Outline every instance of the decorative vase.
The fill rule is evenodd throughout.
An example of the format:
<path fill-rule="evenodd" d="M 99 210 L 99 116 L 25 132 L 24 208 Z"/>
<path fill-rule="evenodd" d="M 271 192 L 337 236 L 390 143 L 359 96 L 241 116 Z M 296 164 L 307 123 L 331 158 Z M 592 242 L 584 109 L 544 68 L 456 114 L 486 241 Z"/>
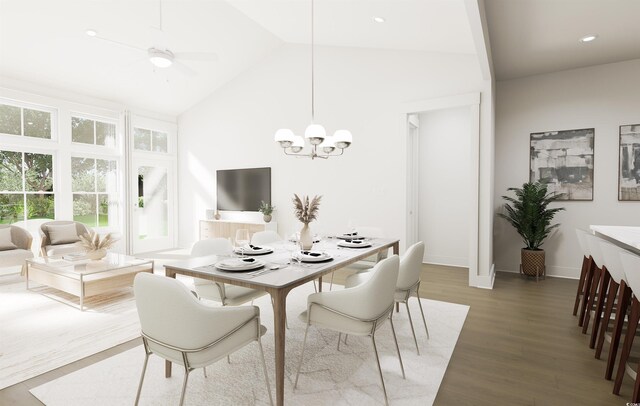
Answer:
<path fill-rule="evenodd" d="M 272 219 L 272 215 L 269 215 L 265 214 L 264 216 L 263 214 L 263 219 L 265 223 L 269 223 Z"/>
<path fill-rule="evenodd" d="M 311 229 L 309 228 L 308 223 L 304 223 L 304 225 L 300 232 L 300 237 L 299 241 L 301 249 L 305 250 L 309 250 L 312 248 L 313 244 L 313 237 L 311 233 Z"/>
<path fill-rule="evenodd" d="M 218 210 L 217 209 L 214 215 L 214 219 L 216 220 L 220 220 L 221 216 Z"/>
<path fill-rule="evenodd" d="M 536 278 L 546 275 L 545 264 L 545 251 L 540 249 L 538 250 L 531 250 L 523 248 L 521 251 L 521 273 L 528 276 L 536 276 Z"/>
<path fill-rule="evenodd" d="M 99 249 L 95 250 L 89 251 L 86 254 L 86 258 L 89 259 L 93 260 L 97 260 L 101 259 L 105 257 L 107 253 L 107 250 L 103 249 Z"/>

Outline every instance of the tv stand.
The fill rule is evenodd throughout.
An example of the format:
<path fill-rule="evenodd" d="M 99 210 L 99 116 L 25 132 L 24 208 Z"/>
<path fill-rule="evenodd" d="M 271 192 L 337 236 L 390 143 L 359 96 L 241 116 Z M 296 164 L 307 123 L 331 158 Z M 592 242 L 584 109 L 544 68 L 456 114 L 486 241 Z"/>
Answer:
<path fill-rule="evenodd" d="M 267 223 L 263 222 L 256 222 L 233 220 L 200 220 L 200 230 L 199 237 L 200 239 L 217 238 L 229 238 L 233 241 L 235 239 L 236 231 L 239 229 L 245 229 L 249 230 L 250 235 L 260 231 L 271 230 L 277 232 L 277 222 L 271 222 Z"/>

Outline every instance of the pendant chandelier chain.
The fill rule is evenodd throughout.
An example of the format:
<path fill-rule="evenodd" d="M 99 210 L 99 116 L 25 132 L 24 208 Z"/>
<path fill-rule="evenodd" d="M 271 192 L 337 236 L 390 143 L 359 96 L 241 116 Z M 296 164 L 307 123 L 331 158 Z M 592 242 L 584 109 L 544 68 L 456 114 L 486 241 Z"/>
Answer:
<path fill-rule="evenodd" d="M 311 107 L 312 123 L 316 122 L 315 121 L 315 86 L 314 77 L 315 79 L 314 70 L 314 0 L 311 0 L 311 100 Z"/>

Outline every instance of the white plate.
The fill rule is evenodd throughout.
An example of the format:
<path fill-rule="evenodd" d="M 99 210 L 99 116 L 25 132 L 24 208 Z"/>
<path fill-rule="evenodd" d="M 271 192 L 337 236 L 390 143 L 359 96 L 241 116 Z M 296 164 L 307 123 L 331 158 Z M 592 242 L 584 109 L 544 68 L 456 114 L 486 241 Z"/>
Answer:
<path fill-rule="evenodd" d="M 367 248 L 372 246 L 371 243 L 363 240 L 353 240 L 350 242 L 344 241 L 340 241 L 337 245 L 341 247 L 350 248 Z"/>
<path fill-rule="evenodd" d="M 223 260 L 215 264 L 215 267 L 221 270 L 226 271 L 245 271 L 257 269 L 263 267 L 265 264 L 265 262 L 251 258 L 233 258 Z"/>
<path fill-rule="evenodd" d="M 264 255 L 269 254 L 273 252 L 273 248 L 266 246 L 259 246 L 261 247 L 256 246 L 250 247 L 252 246 L 248 246 L 241 250 L 240 248 L 236 248 L 235 247 L 234 252 L 238 254 L 253 255 Z M 260 248 L 261 249 L 256 249 L 256 248 Z"/>
<path fill-rule="evenodd" d="M 320 252 L 311 250 L 312 251 L 302 250 L 304 251 L 299 251 L 295 254 L 297 259 L 303 262 L 307 262 L 311 263 L 322 262 L 328 261 L 332 259 L 331 255 L 324 252 Z"/>
<path fill-rule="evenodd" d="M 348 239 L 359 240 L 363 240 L 365 237 L 357 235 L 350 235 L 345 234 L 337 236 L 338 239 L 344 240 Z"/>

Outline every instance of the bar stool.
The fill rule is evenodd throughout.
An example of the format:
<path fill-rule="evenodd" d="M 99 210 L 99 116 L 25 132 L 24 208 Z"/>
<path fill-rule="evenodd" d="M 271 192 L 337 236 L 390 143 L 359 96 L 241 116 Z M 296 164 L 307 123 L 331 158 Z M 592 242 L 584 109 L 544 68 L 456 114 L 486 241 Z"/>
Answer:
<path fill-rule="evenodd" d="M 588 245 L 585 237 L 591 234 L 581 229 L 576 229 L 580 244 L 583 251 L 584 258 L 587 258 L 586 264 L 583 259 L 584 277 L 582 281 L 582 287 L 581 300 L 578 321 L 578 325 L 582 327 L 584 323 L 591 287 L 593 281 L 594 271 L 593 259 L 591 256 Z"/>
<path fill-rule="evenodd" d="M 583 295 L 584 284 L 586 279 L 587 271 L 589 267 L 589 260 L 590 256 L 589 251 L 587 245 L 584 240 L 584 235 L 589 233 L 581 229 L 576 229 L 576 233 L 578 242 L 580 247 L 583 254 L 582 266 L 574 304 L 573 315 L 577 315 L 578 310 L 580 302 L 580 300 Z"/>
<path fill-rule="evenodd" d="M 584 312 L 584 318 L 582 322 L 582 333 L 586 335 L 588 328 L 592 312 L 597 302 L 597 297 L 602 290 L 602 281 L 603 277 L 602 264 L 602 260 L 597 240 L 592 240 L 592 238 L 598 238 L 588 233 L 584 235 L 584 240 L 588 247 L 590 255 L 590 265 L 586 278 L 585 289 L 586 293 L 584 294 L 582 304 L 584 308 L 580 309 Z"/>
<path fill-rule="evenodd" d="M 602 239 L 593 235 L 586 235 L 584 238 L 588 245 L 591 256 L 600 275 L 598 283 L 597 291 L 593 298 L 594 305 L 593 310 L 593 322 L 589 346 L 589 347 L 594 349 L 601 322 L 606 298 L 611 279 L 611 275 L 605 265 L 604 258 L 600 246 Z M 586 322 L 588 323 L 591 312 L 586 315 Z M 592 307 L 588 305 L 588 310 L 592 310 Z M 586 325 L 583 325 L 583 333 L 584 331 Z"/>
<path fill-rule="evenodd" d="M 631 402 L 636 403 L 640 402 L 640 374 L 637 373 L 638 367 L 634 368 L 628 364 L 629 356 L 640 318 L 640 303 L 637 295 L 640 294 L 640 257 L 623 251 L 620 255 L 624 270 L 626 279 L 631 289 L 634 293 L 632 301 L 627 330 L 622 349 L 613 391 L 614 394 L 618 395 L 624 378 L 625 372 L 629 374 L 635 381 L 633 394 Z"/>
<path fill-rule="evenodd" d="M 611 379 L 624 322 L 628 307 L 631 291 L 626 282 L 624 270 L 620 256 L 625 250 L 615 245 L 604 240 L 600 239 L 600 249 L 604 262 L 604 266 L 611 277 L 609 284 L 604 313 L 598 336 L 595 355 L 596 360 L 600 358 L 605 338 L 609 343 L 609 352 L 606 369 L 605 378 L 609 380 Z M 615 317 L 613 329 L 611 335 L 607 331 L 611 316 L 615 310 Z M 617 294 L 617 304 L 615 303 Z"/>

